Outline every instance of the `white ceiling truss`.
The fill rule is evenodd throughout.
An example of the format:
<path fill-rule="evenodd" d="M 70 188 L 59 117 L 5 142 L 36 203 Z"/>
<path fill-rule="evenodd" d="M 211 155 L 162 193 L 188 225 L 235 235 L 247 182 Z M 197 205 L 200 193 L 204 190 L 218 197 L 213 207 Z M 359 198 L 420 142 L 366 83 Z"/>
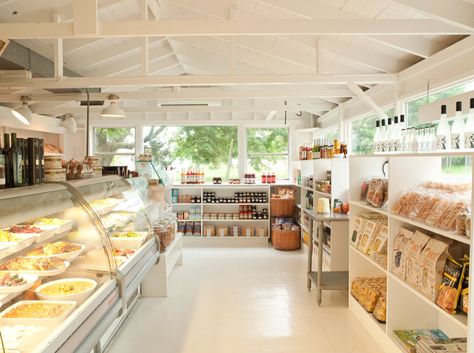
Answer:
<path fill-rule="evenodd" d="M 474 32 L 474 4 L 467 0 L 251 0 L 57 0 L 49 3 L 30 0 L 10 0 L 0 3 L 0 33 L 3 39 L 15 40 L 54 61 L 54 77 L 13 79 L 0 77 L 0 104 L 15 104 L 21 101 L 20 94 L 32 96 L 32 109 L 42 114 L 80 113 L 79 101 L 84 100 L 84 94 L 48 93 L 44 90 L 101 88 L 104 93 L 92 93 L 94 99 L 105 100 L 108 94 L 117 93 L 129 113 L 183 113 L 187 111 L 212 114 L 227 112 L 242 113 L 256 112 L 261 119 L 273 120 L 277 113 L 284 110 L 303 111 L 321 115 L 350 98 L 366 99 L 363 89 L 379 85 L 395 85 L 398 73 L 433 55 Z M 179 101 L 191 104 L 178 106 L 159 106 L 162 101 Z M 197 100 L 219 100 L 221 104 L 200 105 L 192 104 Z M 64 77 L 64 67 L 79 73 L 83 77 Z M 284 100 L 291 102 L 287 107 L 283 105 Z M 95 113 L 101 107 L 92 107 Z"/>

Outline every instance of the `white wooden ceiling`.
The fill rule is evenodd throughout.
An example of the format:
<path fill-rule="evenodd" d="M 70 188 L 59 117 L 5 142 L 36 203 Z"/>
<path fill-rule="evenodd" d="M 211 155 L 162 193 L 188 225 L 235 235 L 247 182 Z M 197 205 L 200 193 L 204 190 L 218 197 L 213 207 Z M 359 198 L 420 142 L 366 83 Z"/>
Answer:
<path fill-rule="evenodd" d="M 460 34 L 444 35 L 423 34 L 405 35 L 392 34 L 382 35 L 352 35 L 348 33 L 325 35 L 298 35 L 166 36 L 62 39 L 63 66 L 85 77 L 112 78 L 155 76 L 223 76 L 295 75 L 376 74 L 396 74 L 458 41 L 472 32 L 471 22 L 464 17 L 470 13 L 474 16 L 474 0 L 236 0 L 97 0 L 97 21 L 152 21 L 229 20 L 318 20 L 437 20 L 440 26 L 448 25 L 462 30 Z M 260 107 L 255 118 L 264 120 L 272 110 L 281 110 L 286 99 L 290 107 L 320 115 L 354 95 L 344 83 L 313 86 L 313 85 L 290 84 L 274 87 L 246 84 L 230 84 L 217 87 L 210 85 L 199 89 L 236 92 L 235 97 L 216 94 L 217 105 L 234 107 L 245 106 L 247 110 L 253 105 Z M 0 23 L 73 22 L 74 16 L 72 0 L 0 0 Z M 32 34 L 28 39 L 15 39 L 21 44 L 52 60 L 58 60 L 58 39 L 38 39 Z M 57 115 L 61 112 L 78 111 L 79 103 L 75 101 L 32 102 L 37 113 Z M 110 84 L 102 88 L 102 92 L 119 92 L 130 93 L 170 91 L 171 88 L 140 85 L 137 79 L 137 84 L 122 86 Z M 157 97 L 146 100 L 123 99 L 124 106 L 139 110 L 136 106 L 142 106 L 144 112 L 168 100 Z M 42 94 L 38 86 L 3 87 L 16 96 Z M 193 95 L 178 99 L 184 102 L 193 102 Z M 325 89 L 320 96 L 310 93 L 316 89 Z M 175 88 L 174 92 L 188 91 L 187 87 Z M 198 98 L 205 103 L 213 94 Z M 372 87 L 371 83 L 361 83 L 362 87 Z M 250 95 L 257 90 L 256 97 Z M 287 97 L 283 91 L 289 92 Z"/>

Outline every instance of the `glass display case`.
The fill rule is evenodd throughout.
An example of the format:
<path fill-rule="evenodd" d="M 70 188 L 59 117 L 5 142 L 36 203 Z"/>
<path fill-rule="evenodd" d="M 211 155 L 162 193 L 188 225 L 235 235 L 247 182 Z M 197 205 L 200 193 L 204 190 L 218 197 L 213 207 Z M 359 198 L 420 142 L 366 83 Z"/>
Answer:
<path fill-rule="evenodd" d="M 159 245 L 152 233 L 151 228 L 154 216 L 152 210 L 153 203 L 146 201 L 138 187 L 128 179 L 121 178 L 117 176 L 104 177 L 67 182 L 78 190 L 96 214 L 105 229 L 113 249 L 113 258 L 117 267 L 116 272 L 125 302 L 128 303 L 131 298 L 136 295 L 139 286 L 149 268 L 157 262 L 159 255 Z M 97 264 L 98 269 L 101 264 Z"/>
<path fill-rule="evenodd" d="M 39 186 L 19 188 L 0 191 L 0 330 L 4 351 L 35 352 L 90 352 L 95 346 L 99 336 L 103 334 L 120 312 L 122 305 L 115 275 L 117 268 L 111 241 L 103 225 L 92 208 L 74 188 L 58 184 L 45 184 Z"/>

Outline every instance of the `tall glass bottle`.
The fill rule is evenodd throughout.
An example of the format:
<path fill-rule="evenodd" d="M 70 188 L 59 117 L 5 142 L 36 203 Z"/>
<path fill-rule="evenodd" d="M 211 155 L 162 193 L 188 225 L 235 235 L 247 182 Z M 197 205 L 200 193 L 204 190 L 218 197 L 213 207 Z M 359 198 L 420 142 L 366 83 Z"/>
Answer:
<path fill-rule="evenodd" d="M 23 156 L 22 149 L 18 146 L 17 135 L 16 133 L 11 133 L 11 152 L 13 164 L 13 183 L 15 187 L 23 186 Z"/>
<path fill-rule="evenodd" d="M 5 159 L 5 183 L 6 187 L 13 187 L 15 186 L 13 176 L 13 163 L 10 144 L 10 135 L 8 134 L 4 134 L 4 147 L 2 151 L 3 154 Z"/>
<path fill-rule="evenodd" d="M 436 149 L 440 151 L 445 151 L 450 148 L 451 144 L 451 135 L 449 123 L 447 121 L 447 109 L 446 105 L 441 105 L 441 112 L 440 121 L 438 127 L 436 131 Z"/>
<path fill-rule="evenodd" d="M 0 189 L 6 187 L 6 178 L 5 174 L 6 170 L 5 160 L 5 156 L 2 148 L 0 143 Z"/>
<path fill-rule="evenodd" d="M 470 98 L 470 108 L 467 119 L 465 129 L 465 137 L 464 148 L 473 149 L 474 147 L 474 98 Z"/>
<path fill-rule="evenodd" d="M 464 132 L 465 128 L 464 119 L 462 113 L 462 102 L 457 100 L 456 105 L 456 111 L 455 116 L 451 130 L 451 148 L 455 150 L 464 148 Z"/>
<path fill-rule="evenodd" d="M 379 152 L 380 144 L 380 135 L 381 131 L 380 126 L 380 120 L 377 120 L 376 123 L 376 127 L 374 136 L 373 147 L 373 153 L 377 153 Z"/>
<path fill-rule="evenodd" d="M 387 130 L 386 127 L 385 123 L 385 119 L 383 119 L 381 120 L 380 137 L 380 143 L 379 152 L 387 152 L 386 149 Z"/>

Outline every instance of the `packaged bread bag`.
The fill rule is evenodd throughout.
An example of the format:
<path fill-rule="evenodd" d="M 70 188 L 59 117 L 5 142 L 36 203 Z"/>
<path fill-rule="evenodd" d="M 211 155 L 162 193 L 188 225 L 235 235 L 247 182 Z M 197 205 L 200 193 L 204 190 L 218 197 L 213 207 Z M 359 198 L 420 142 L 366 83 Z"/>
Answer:
<path fill-rule="evenodd" d="M 419 290 L 434 303 L 438 295 L 439 288 L 443 275 L 444 266 L 448 255 L 448 244 L 435 238 L 431 238 L 424 248 L 421 254 L 421 273 L 419 285 Z"/>
<path fill-rule="evenodd" d="M 350 241 L 350 243 L 352 246 L 357 248 L 359 241 L 360 238 L 364 230 L 367 221 L 368 220 L 362 217 L 356 217 L 354 221 L 353 230 Z"/>
<path fill-rule="evenodd" d="M 421 276 L 421 255 L 424 248 L 430 239 L 429 236 L 417 230 L 414 235 L 409 244 L 408 248 L 406 264 L 406 275 L 405 280 L 414 287 L 418 289 L 419 285 Z"/>
<path fill-rule="evenodd" d="M 406 274 L 406 263 L 407 259 L 408 247 L 414 235 L 412 231 L 401 227 L 394 240 L 393 251 L 392 263 L 391 267 L 392 273 L 396 275 L 403 280 L 405 280 Z"/>
<path fill-rule="evenodd" d="M 462 276 L 468 267 L 468 262 L 464 259 L 457 261 L 451 258 L 448 258 L 445 265 L 443 276 L 437 300 L 436 301 L 437 305 L 450 314 L 455 314 L 460 294 L 462 287 Z"/>
<path fill-rule="evenodd" d="M 376 237 L 382 226 L 381 224 L 370 220 L 367 220 L 364 230 L 360 238 L 357 248 L 360 251 L 365 254 L 367 254 L 373 241 Z"/>

